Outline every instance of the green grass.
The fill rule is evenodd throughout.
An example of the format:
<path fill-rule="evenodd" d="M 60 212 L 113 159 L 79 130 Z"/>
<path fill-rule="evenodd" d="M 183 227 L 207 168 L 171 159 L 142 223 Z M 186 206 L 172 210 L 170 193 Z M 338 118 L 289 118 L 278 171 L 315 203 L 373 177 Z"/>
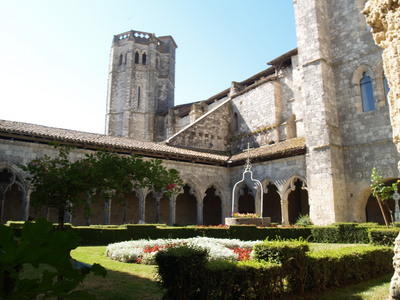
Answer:
<path fill-rule="evenodd" d="M 89 275 L 80 288 L 88 290 L 99 299 L 109 300 L 126 299 L 154 300 L 161 299 L 163 292 L 157 281 L 157 267 L 147 265 L 123 263 L 111 260 L 105 257 L 105 246 L 98 246 L 94 247 L 79 247 L 71 252 L 72 257 L 80 261 L 90 264 L 99 263 L 108 270 L 108 274 L 106 278 Z M 307 294 L 303 297 L 298 297 L 297 300 L 374 300 L 387 299 L 388 296 L 391 273 L 383 277 L 338 289 L 328 291 L 323 294 Z M 349 245 L 327 244 L 310 244 L 311 251 L 319 251 L 324 249 L 328 249 Z"/>
<path fill-rule="evenodd" d="M 295 298 L 298 300 L 384 300 L 388 299 L 389 294 L 389 290 L 390 280 L 392 275 L 387 275 L 382 277 L 368 281 L 353 285 L 333 290 L 330 290 L 322 294 L 308 294 L 303 297 Z"/>
<path fill-rule="evenodd" d="M 108 259 L 105 255 L 106 246 L 98 246 L 96 247 L 79 247 L 71 252 L 71 256 L 78 260 L 89 264 L 98 263 L 107 269 L 108 275 L 104 278 L 98 276 L 88 275 L 80 288 L 90 291 L 97 299 L 108 300 L 116 300 L 120 299 L 133 300 L 154 300 L 161 299 L 163 293 L 157 281 L 157 267 L 146 265 L 122 263 Z"/>

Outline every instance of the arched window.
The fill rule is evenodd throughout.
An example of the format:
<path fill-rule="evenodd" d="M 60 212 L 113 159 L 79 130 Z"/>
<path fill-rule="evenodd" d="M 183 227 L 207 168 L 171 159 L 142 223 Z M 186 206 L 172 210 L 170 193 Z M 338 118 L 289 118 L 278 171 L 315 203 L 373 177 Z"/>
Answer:
<path fill-rule="evenodd" d="M 120 54 L 119 59 L 119 65 L 122 65 L 123 61 L 123 54 Z"/>
<path fill-rule="evenodd" d="M 146 53 L 143 53 L 142 58 L 142 64 L 145 65 L 146 65 L 146 60 L 147 58 Z"/>
<path fill-rule="evenodd" d="M 141 89 L 142 88 L 138 87 L 138 93 L 137 100 L 138 98 L 137 105 L 139 108 L 141 97 Z"/>
<path fill-rule="evenodd" d="M 369 77 L 364 71 L 362 79 L 360 81 L 361 94 L 363 107 L 363 111 L 366 112 L 371 111 L 375 109 L 375 102 L 373 93 L 373 89 L 371 77 Z"/>
<path fill-rule="evenodd" d="M 386 77 L 383 73 L 383 82 L 384 86 L 385 100 L 386 105 L 388 105 L 388 95 L 390 88 L 388 84 L 388 82 Z"/>
<path fill-rule="evenodd" d="M 139 64 L 139 53 L 137 52 L 135 52 L 135 57 L 134 62 L 135 64 Z"/>

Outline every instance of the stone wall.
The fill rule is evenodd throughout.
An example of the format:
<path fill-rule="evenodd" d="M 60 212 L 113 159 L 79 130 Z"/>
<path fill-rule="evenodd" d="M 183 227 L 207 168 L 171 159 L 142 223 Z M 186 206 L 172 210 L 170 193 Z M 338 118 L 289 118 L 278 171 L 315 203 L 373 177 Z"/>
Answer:
<path fill-rule="evenodd" d="M 231 127 L 231 103 L 229 99 L 197 119 L 187 127 L 183 129 L 166 141 L 169 145 L 187 148 L 193 148 L 202 150 L 222 152 L 230 152 L 230 134 L 232 130 Z"/>

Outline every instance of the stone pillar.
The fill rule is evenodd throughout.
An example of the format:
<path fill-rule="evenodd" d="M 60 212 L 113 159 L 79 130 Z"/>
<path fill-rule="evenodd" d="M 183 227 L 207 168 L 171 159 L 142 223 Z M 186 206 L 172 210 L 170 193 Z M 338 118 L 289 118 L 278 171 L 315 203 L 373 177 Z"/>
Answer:
<path fill-rule="evenodd" d="M 176 200 L 177 196 L 176 194 L 172 194 L 169 199 L 170 199 L 170 208 L 169 221 L 169 225 L 171 225 L 175 224 L 175 214 Z"/>
<path fill-rule="evenodd" d="M 308 152 L 307 157 L 307 181 L 310 188 L 309 198 L 311 207 L 310 214 L 311 219 L 318 225 L 325 225 L 337 222 L 346 221 L 347 203 L 346 204 L 343 154 L 340 145 L 342 144 L 339 127 L 337 100 L 334 83 L 335 79 L 332 62 L 331 27 L 329 21 L 328 6 L 329 0 L 294 0 L 297 33 L 299 66 L 301 70 L 302 82 L 311 83 L 301 85 L 301 96 L 304 101 L 304 127 Z"/>
<path fill-rule="evenodd" d="M 153 191 L 152 194 L 156 201 L 156 223 L 159 223 L 160 219 L 160 203 L 161 199 L 163 196 L 163 192 L 159 192 Z"/>
<path fill-rule="evenodd" d="M 141 191 L 136 194 L 139 196 L 139 213 L 138 224 L 144 224 L 145 222 L 145 194 L 142 189 Z"/>
<path fill-rule="evenodd" d="M 393 129 L 393 140 L 400 153 L 400 0 L 369 0 L 366 4 L 365 8 L 363 12 L 366 16 L 367 23 L 370 27 L 375 41 L 377 45 L 384 49 L 382 57 L 383 61 L 384 71 L 389 83 L 390 91 L 388 96 L 391 121 Z M 391 282 L 389 299 L 400 299 L 400 234 L 395 240 L 393 264 L 395 270 Z M 400 161 L 398 167 L 400 172 Z"/>
<path fill-rule="evenodd" d="M 103 223 L 104 225 L 108 225 L 110 224 L 111 208 L 111 199 L 107 200 L 109 201 L 104 201 L 104 218 Z"/>

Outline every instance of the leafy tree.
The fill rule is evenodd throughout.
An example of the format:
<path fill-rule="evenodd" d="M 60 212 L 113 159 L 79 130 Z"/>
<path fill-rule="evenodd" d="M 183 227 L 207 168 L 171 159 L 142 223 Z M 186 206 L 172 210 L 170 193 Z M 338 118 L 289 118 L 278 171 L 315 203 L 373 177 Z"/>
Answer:
<path fill-rule="evenodd" d="M 386 201 L 392 198 L 393 192 L 397 191 L 397 185 L 400 181 L 400 180 L 392 184 L 391 186 L 385 185 L 384 180 L 382 176 L 378 170 L 374 166 L 371 173 L 371 189 L 372 195 L 376 198 L 382 214 L 386 227 L 389 228 L 389 223 L 387 219 L 385 214 L 383 205 L 385 205 L 389 211 L 393 223 L 393 212 L 389 208 Z"/>
<path fill-rule="evenodd" d="M 71 209 L 71 204 L 79 204 L 84 202 L 84 196 L 91 188 L 90 181 L 86 180 L 90 177 L 90 169 L 87 168 L 84 160 L 79 160 L 72 163 L 69 159 L 70 147 L 59 147 L 58 157 L 52 158 L 47 155 L 32 161 L 26 165 L 20 166 L 23 170 L 28 172 L 30 176 L 26 178 L 30 185 L 33 191 L 31 195 L 31 204 L 36 207 L 44 206 L 57 209 L 58 213 L 59 228 L 62 230 L 64 226 L 64 214 Z"/>
<path fill-rule="evenodd" d="M 54 208 L 58 210 L 59 227 L 62 231 L 64 224 L 64 216 L 66 212 L 71 212 L 74 207 L 85 205 L 88 198 L 97 193 L 101 195 L 105 200 L 118 199 L 126 193 L 138 188 L 148 187 L 161 191 L 171 192 L 181 187 L 182 183 L 178 171 L 173 169 L 167 170 L 162 164 L 161 160 L 146 160 L 137 156 L 124 156 L 105 151 L 98 151 L 74 162 L 69 159 L 71 147 L 59 146 L 59 152 L 58 157 L 52 158 L 47 155 L 32 161 L 21 168 L 31 174 L 27 178 L 33 191 L 31 195 L 31 203 L 35 206 L 40 207 L 44 206 Z"/>
<path fill-rule="evenodd" d="M 79 242 L 77 234 L 72 231 L 54 231 L 52 224 L 42 219 L 38 219 L 34 223 L 26 222 L 23 226 L 21 239 L 14 236 L 13 229 L 4 225 L 0 225 L 0 299 L 36 299 L 37 296 L 58 297 L 65 299 L 94 299 L 87 292 L 76 290 L 77 285 L 82 281 L 88 273 L 92 272 L 96 275 L 106 276 L 106 271 L 102 266 L 95 264 L 92 266 L 82 266 L 77 268 L 70 256 L 70 251 L 78 246 Z M 39 276 L 32 276 L 32 273 L 25 273 L 30 269 L 36 269 L 35 274 L 39 274 Z"/>

